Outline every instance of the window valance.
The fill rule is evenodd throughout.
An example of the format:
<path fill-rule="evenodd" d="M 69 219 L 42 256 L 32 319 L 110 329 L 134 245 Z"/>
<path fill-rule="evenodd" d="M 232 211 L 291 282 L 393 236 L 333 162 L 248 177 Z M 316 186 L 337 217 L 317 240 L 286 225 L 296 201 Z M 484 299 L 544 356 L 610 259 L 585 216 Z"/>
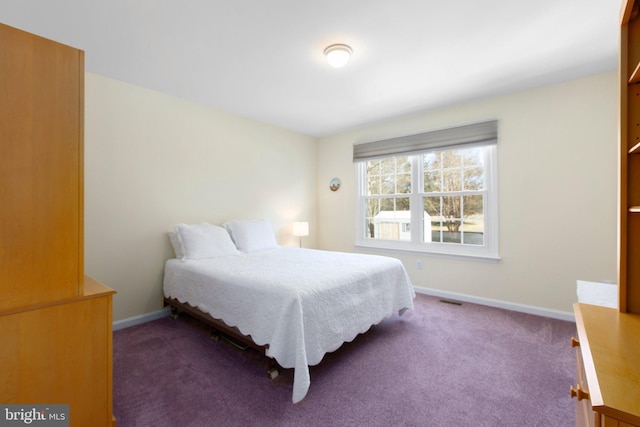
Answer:
<path fill-rule="evenodd" d="M 460 146 L 468 147 L 472 145 L 497 145 L 497 120 L 485 121 L 487 122 L 475 123 L 461 126 L 383 140 L 353 145 L 353 161 L 356 162 L 391 156 L 416 154 L 445 147 L 451 149 Z"/>

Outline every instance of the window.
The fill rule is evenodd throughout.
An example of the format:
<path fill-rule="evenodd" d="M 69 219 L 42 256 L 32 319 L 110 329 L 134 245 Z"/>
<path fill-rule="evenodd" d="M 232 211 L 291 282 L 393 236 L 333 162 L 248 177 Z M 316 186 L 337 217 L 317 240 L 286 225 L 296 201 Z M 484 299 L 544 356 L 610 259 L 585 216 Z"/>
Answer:
<path fill-rule="evenodd" d="M 411 241 L 410 230 L 411 217 L 410 206 L 410 197 L 412 190 L 412 165 L 410 157 L 392 157 L 379 160 L 373 160 L 365 163 L 366 184 L 367 192 L 364 198 L 365 212 L 366 235 L 370 238 Z"/>
<path fill-rule="evenodd" d="M 430 133 L 372 143 L 353 146 L 358 176 L 357 244 L 363 246 L 495 259 L 498 257 L 497 236 L 497 217 L 496 160 L 497 122 L 488 122 L 495 131 L 489 133 L 476 130 L 479 136 L 468 142 L 448 145 L 433 143 L 435 139 L 451 140 L 452 132 L 460 128 L 449 129 L 445 135 L 439 130 L 439 138 Z M 400 152 L 410 137 L 410 153 Z"/>

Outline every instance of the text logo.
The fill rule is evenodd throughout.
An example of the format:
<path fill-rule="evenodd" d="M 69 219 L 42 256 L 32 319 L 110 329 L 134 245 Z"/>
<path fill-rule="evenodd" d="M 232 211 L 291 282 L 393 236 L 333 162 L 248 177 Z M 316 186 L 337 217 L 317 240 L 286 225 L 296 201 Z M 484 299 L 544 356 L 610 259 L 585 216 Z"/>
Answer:
<path fill-rule="evenodd" d="M 0 427 L 34 426 L 41 427 L 69 427 L 69 405 L 65 404 L 35 405 L 7 404 L 0 406 Z"/>

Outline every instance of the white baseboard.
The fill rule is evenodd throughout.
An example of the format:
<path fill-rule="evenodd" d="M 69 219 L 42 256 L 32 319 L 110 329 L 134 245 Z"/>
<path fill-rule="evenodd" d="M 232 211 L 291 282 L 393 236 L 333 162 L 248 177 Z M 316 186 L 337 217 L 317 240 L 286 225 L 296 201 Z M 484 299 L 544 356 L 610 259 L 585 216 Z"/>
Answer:
<path fill-rule="evenodd" d="M 414 286 L 416 293 L 418 293 L 452 300 L 472 303 L 504 309 L 568 321 L 575 322 L 575 318 L 573 313 L 554 310 L 514 303 L 450 292 L 428 288 Z M 159 319 L 170 315 L 169 307 L 152 312 L 113 322 L 113 330 L 115 331 Z"/>
<path fill-rule="evenodd" d="M 170 310 L 168 307 L 153 312 L 144 314 L 121 320 L 117 321 L 112 324 L 113 331 L 115 331 L 137 325 L 162 318 L 170 316 Z"/>
<path fill-rule="evenodd" d="M 457 301 L 473 303 L 488 306 L 536 315 L 568 321 L 575 322 L 574 313 L 537 307 L 480 297 L 428 288 L 414 286 L 416 293 L 418 293 Z"/>

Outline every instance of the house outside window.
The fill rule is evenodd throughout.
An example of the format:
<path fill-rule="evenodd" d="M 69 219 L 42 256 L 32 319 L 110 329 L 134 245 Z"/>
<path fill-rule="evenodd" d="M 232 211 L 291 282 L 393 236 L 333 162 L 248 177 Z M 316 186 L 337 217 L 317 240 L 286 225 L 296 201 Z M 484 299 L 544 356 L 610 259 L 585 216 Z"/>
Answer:
<path fill-rule="evenodd" d="M 357 246 L 413 251 L 445 255 L 483 258 L 489 260 L 498 259 L 497 182 L 497 122 L 493 121 L 456 128 L 354 146 L 354 157 L 358 178 L 356 231 Z"/>

